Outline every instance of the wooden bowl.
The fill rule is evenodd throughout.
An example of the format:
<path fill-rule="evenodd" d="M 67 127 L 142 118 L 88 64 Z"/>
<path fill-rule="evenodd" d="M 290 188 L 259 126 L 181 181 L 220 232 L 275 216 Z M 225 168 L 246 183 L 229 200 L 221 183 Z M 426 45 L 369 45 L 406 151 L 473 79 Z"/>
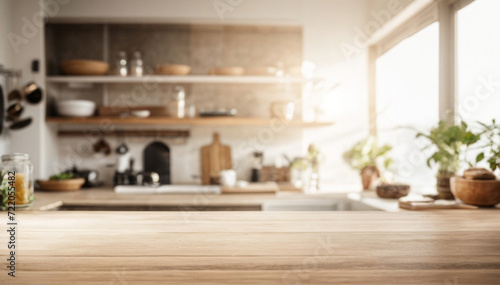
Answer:
<path fill-rule="evenodd" d="M 189 65 L 171 64 L 165 64 L 161 65 L 157 65 L 155 68 L 155 73 L 161 75 L 186 75 L 190 73 L 191 68 Z"/>
<path fill-rule="evenodd" d="M 104 75 L 108 74 L 109 70 L 109 64 L 105 62 L 101 61 L 93 60 L 68 60 L 61 63 L 61 67 L 65 74 L 70 75 Z"/>
<path fill-rule="evenodd" d="M 469 180 L 462 177 L 452 177 L 450 181 L 451 183 L 451 190 L 455 197 L 459 199 L 463 202 L 467 204 L 478 206 L 493 206 L 500 203 L 500 180 Z"/>
<path fill-rule="evenodd" d="M 386 183 L 382 183 L 378 185 L 377 184 L 376 191 L 377 195 L 382 198 L 397 199 L 408 195 L 410 191 L 410 186 L 406 184 L 392 183 L 393 184 Z"/>
<path fill-rule="evenodd" d="M 245 70 L 243 67 L 233 66 L 229 66 L 227 67 L 223 67 L 215 68 L 211 69 L 210 74 L 213 75 L 235 76 L 239 76 L 245 74 Z"/>
<path fill-rule="evenodd" d="M 37 180 L 37 182 L 40 186 L 42 190 L 49 191 L 76 191 L 80 189 L 83 185 L 85 183 L 85 179 L 83 178 L 71 178 L 73 179 L 57 180 Z"/>

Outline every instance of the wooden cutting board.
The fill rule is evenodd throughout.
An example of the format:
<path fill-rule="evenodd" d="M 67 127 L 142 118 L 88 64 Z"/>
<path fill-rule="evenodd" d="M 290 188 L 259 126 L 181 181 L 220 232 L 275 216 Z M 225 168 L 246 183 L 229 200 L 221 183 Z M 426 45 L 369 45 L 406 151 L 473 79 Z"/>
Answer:
<path fill-rule="evenodd" d="M 460 204 L 454 201 L 443 201 L 439 202 L 433 201 L 409 201 L 402 198 L 398 201 L 399 208 L 403 209 L 412 210 L 425 210 L 458 209 L 465 209 L 469 210 L 474 209 L 478 209 L 478 207 L 464 204 Z"/>
<path fill-rule="evenodd" d="M 213 142 L 209 145 L 201 147 L 201 160 L 202 184 L 205 185 L 213 184 L 214 180 L 218 178 L 221 170 L 233 169 L 232 168 L 231 150 L 229 146 L 221 144 L 218 132 L 213 134 Z"/>

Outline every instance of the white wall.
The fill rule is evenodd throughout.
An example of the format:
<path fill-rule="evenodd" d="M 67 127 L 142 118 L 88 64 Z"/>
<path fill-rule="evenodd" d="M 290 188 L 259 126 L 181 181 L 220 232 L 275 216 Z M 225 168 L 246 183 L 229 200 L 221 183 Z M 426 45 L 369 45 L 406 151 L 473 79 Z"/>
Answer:
<path fill-rule="evenodd" d="M 34 80 L 44 88 L 43 74 L 32 74 L 30 70 L 32 59 L 43 59 L 43 48 L 42 41 L 43 37 L 42 22 L 40 21 L 41 7 L 38 1 L 32 0 L 9 0 L 11 8 L 9 12 L 11 19 L 11 37 L 15 35 L 18 44 L 13 44 L 8 38 L 2 37 L 2 45 L 7 42 L 11 55 L 11 67 L 21 69 L 23 75 L 19 83 L 20 86 L 30 81 Z M 32 117 L 33 121 L 30 126 L 21 130 L 9 132 L 9 152 L 20 152 L 29 154 L 34 165 L 34 174 L 36 178 L 46 176 L 44 164 L 46 152 L 51 148 L 45 143 L 46 130 L 45 119 L 45 103 L 41 102 L 39 105 L 33 105 L 25 104 L 25 108 L 22 117 Z"/>
<path fill-rule="evenodd" d="M 12 56 L 13 52 L 7 40 L 7 34 L 11 31 L 12 27 L 12 21 L 11 14 L 13 1 L 7 0 L 0 0 L 0 36 L 2 40 L 0 42 L 0 64 L 9 67 L 11 66 L 13 61 Z"/>
<path fill-rule="evenodd" d="M 337 89 L 322 96 L 321 101 L 328 111 L 327 115 L 337 121 L 336 125 L 328 128 L 304 131 L 302 147 L 303 154 L 309 142 L 317 143 L 325 154 L 325 162 L 322 168 L 322 182 L 335 185 L 358 184 L 359 177 L 357 173 L 347 168 L 341 159 L 341 155 L 352 143 L 368 134 L 368 128 L 366 86 L 366 54 L 361 47 L 356 53 L 348 55 L 342 49 L 342 44 L 352 44 L 357 35 L 356 29 L 364 29 L 367 23 L 374 20 L 370 12 L 385 9 L 389 1 L 380 0 L 242 0 L 241 4 L 225 12 L 222 19 L 214 7 L 212 0 L 145 0 L 141 1 L 127 0 L 72 0 L 67 4 L 58 6 L 55 17 L 66 18 L 98 18 L 117 19 L 144 18 L 169 19 L 173 21 L 195 21 L 221 23 L 236 22 L 267 23 L 298 23 L 304 27 L 304 59 L 314 62 L 317 66 L 317 75 L 339 78 L 340 85 Z M 31 153 L 52 148 L 51 152 L 56 152 L 48 128 L 43 121 L 44 114 L 41 107 L 36 107 L 29 110 L 36 118 L 36 122 L 28 129 L 14 138 L 16 150 L 29 149 Z M 26 68 L 33 57 L 42 58 L 41 39 L 39 33 L 29 42 L 33 45 L 23 45 L 20 51 L 15 57 L 17 66 Z M 16 0 L 14 6 L 14 24 L 17 31 L 21 33 L 22 17 L 31 17 L 38 8 L 38 0 Z M 34 159 L 39 167 L 43 168 L 47 166 L 50 155 L 40 154 Z M 34 136 L 42 141 L 38 144 L 34 143 Z M 37 173 L 42 176 L 47 174 L 44 170 Z M 410 0 L 401 0 L 403 6 Z"/>
<path fill-rule="evenodd" d="M 392 0 L 370 0 L 370 10 L 373 11 L 379 11 L 385 9 L 386 9 L 389 7 Z M 397 5 L 400 5 L 402 9 L 403 8 L 407 6 L 412 2 L 415 0 L 396 0 L 398 1 L 394 3 Z"/>
<path fill-rule="evenodd" d="M 111 19 L 132 18 L 147 18 L 193 20 L 221 21 L 215 8 L 213 0 L 145 0 L 141 1 L 129 0 L 72 0 L 69 4 L 62 7 L 58 17 L 86 17 L 90 18 L 99 17 L 103 17 Z M 240 0 L 241 4 L 235 6 L 232 10 L 225 13 L 223 20 L 230 21 L 250 21 L 254 22 L 267 21 L 277 22 L 282 21 L 297 20 L 300 14 L 300 0 Z M 226 0 L 220 2 L 227 2 Z"/>
<path fill-rule="evenodd" d="M 11 68 L 13 63 L 12 56 L 13 52 L 7 40 L 7 34 L 11 31 L 12 27 L 11 11 L 13 2 L 8 0 L 0 0 L 0 64 L 7 68 Z M 8 131 L 4 130 L 0 138 L 0 155 L 8 153 L 8 145 L 9 141 L 8 136 Z M 6 98 L 8 92 L 8 88 L 7 83 L 4 77 L 0 77 L 0 84 L 3 88 L 4 96 Z M 4 104 L 8 101 L 4 97 Z"/>

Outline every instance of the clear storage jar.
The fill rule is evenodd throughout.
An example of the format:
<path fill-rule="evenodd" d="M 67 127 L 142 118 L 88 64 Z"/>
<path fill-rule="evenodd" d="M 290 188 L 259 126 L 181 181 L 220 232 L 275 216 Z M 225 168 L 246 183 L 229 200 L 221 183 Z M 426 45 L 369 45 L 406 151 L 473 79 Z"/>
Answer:
<path fill-rule="evenodd" d="M 15 191 L 15 204 L 16 208 L 27 208 L 32 205 L 34 198 L 33 168 L 33 167 L 28 154 L 18 153 L 2 155 L 2 164 L 1 169 L 2 181 L 0 186 L 3 191 L 9 187 L 14 187 Z"/>

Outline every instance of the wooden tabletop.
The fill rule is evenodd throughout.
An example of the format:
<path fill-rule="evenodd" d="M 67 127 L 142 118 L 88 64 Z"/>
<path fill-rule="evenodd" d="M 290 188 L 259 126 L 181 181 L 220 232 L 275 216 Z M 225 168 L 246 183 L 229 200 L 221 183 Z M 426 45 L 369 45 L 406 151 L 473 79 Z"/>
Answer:
<path fill-rule="evenodd" d="M 497 211 L 447 210 L 449 211 L 391 213 L 385 212 L 201 212 L 49 212 L 32 211 L 16 212 L 19 223 L 17 235 L 16 278 L 8 277 L 6 268 L 7 238 L 6 221 L 0 232 L 0 238 L 3 242 L 0 284 L 399 284 L 498 284 L 500 277 L 500 217 Z"/>

